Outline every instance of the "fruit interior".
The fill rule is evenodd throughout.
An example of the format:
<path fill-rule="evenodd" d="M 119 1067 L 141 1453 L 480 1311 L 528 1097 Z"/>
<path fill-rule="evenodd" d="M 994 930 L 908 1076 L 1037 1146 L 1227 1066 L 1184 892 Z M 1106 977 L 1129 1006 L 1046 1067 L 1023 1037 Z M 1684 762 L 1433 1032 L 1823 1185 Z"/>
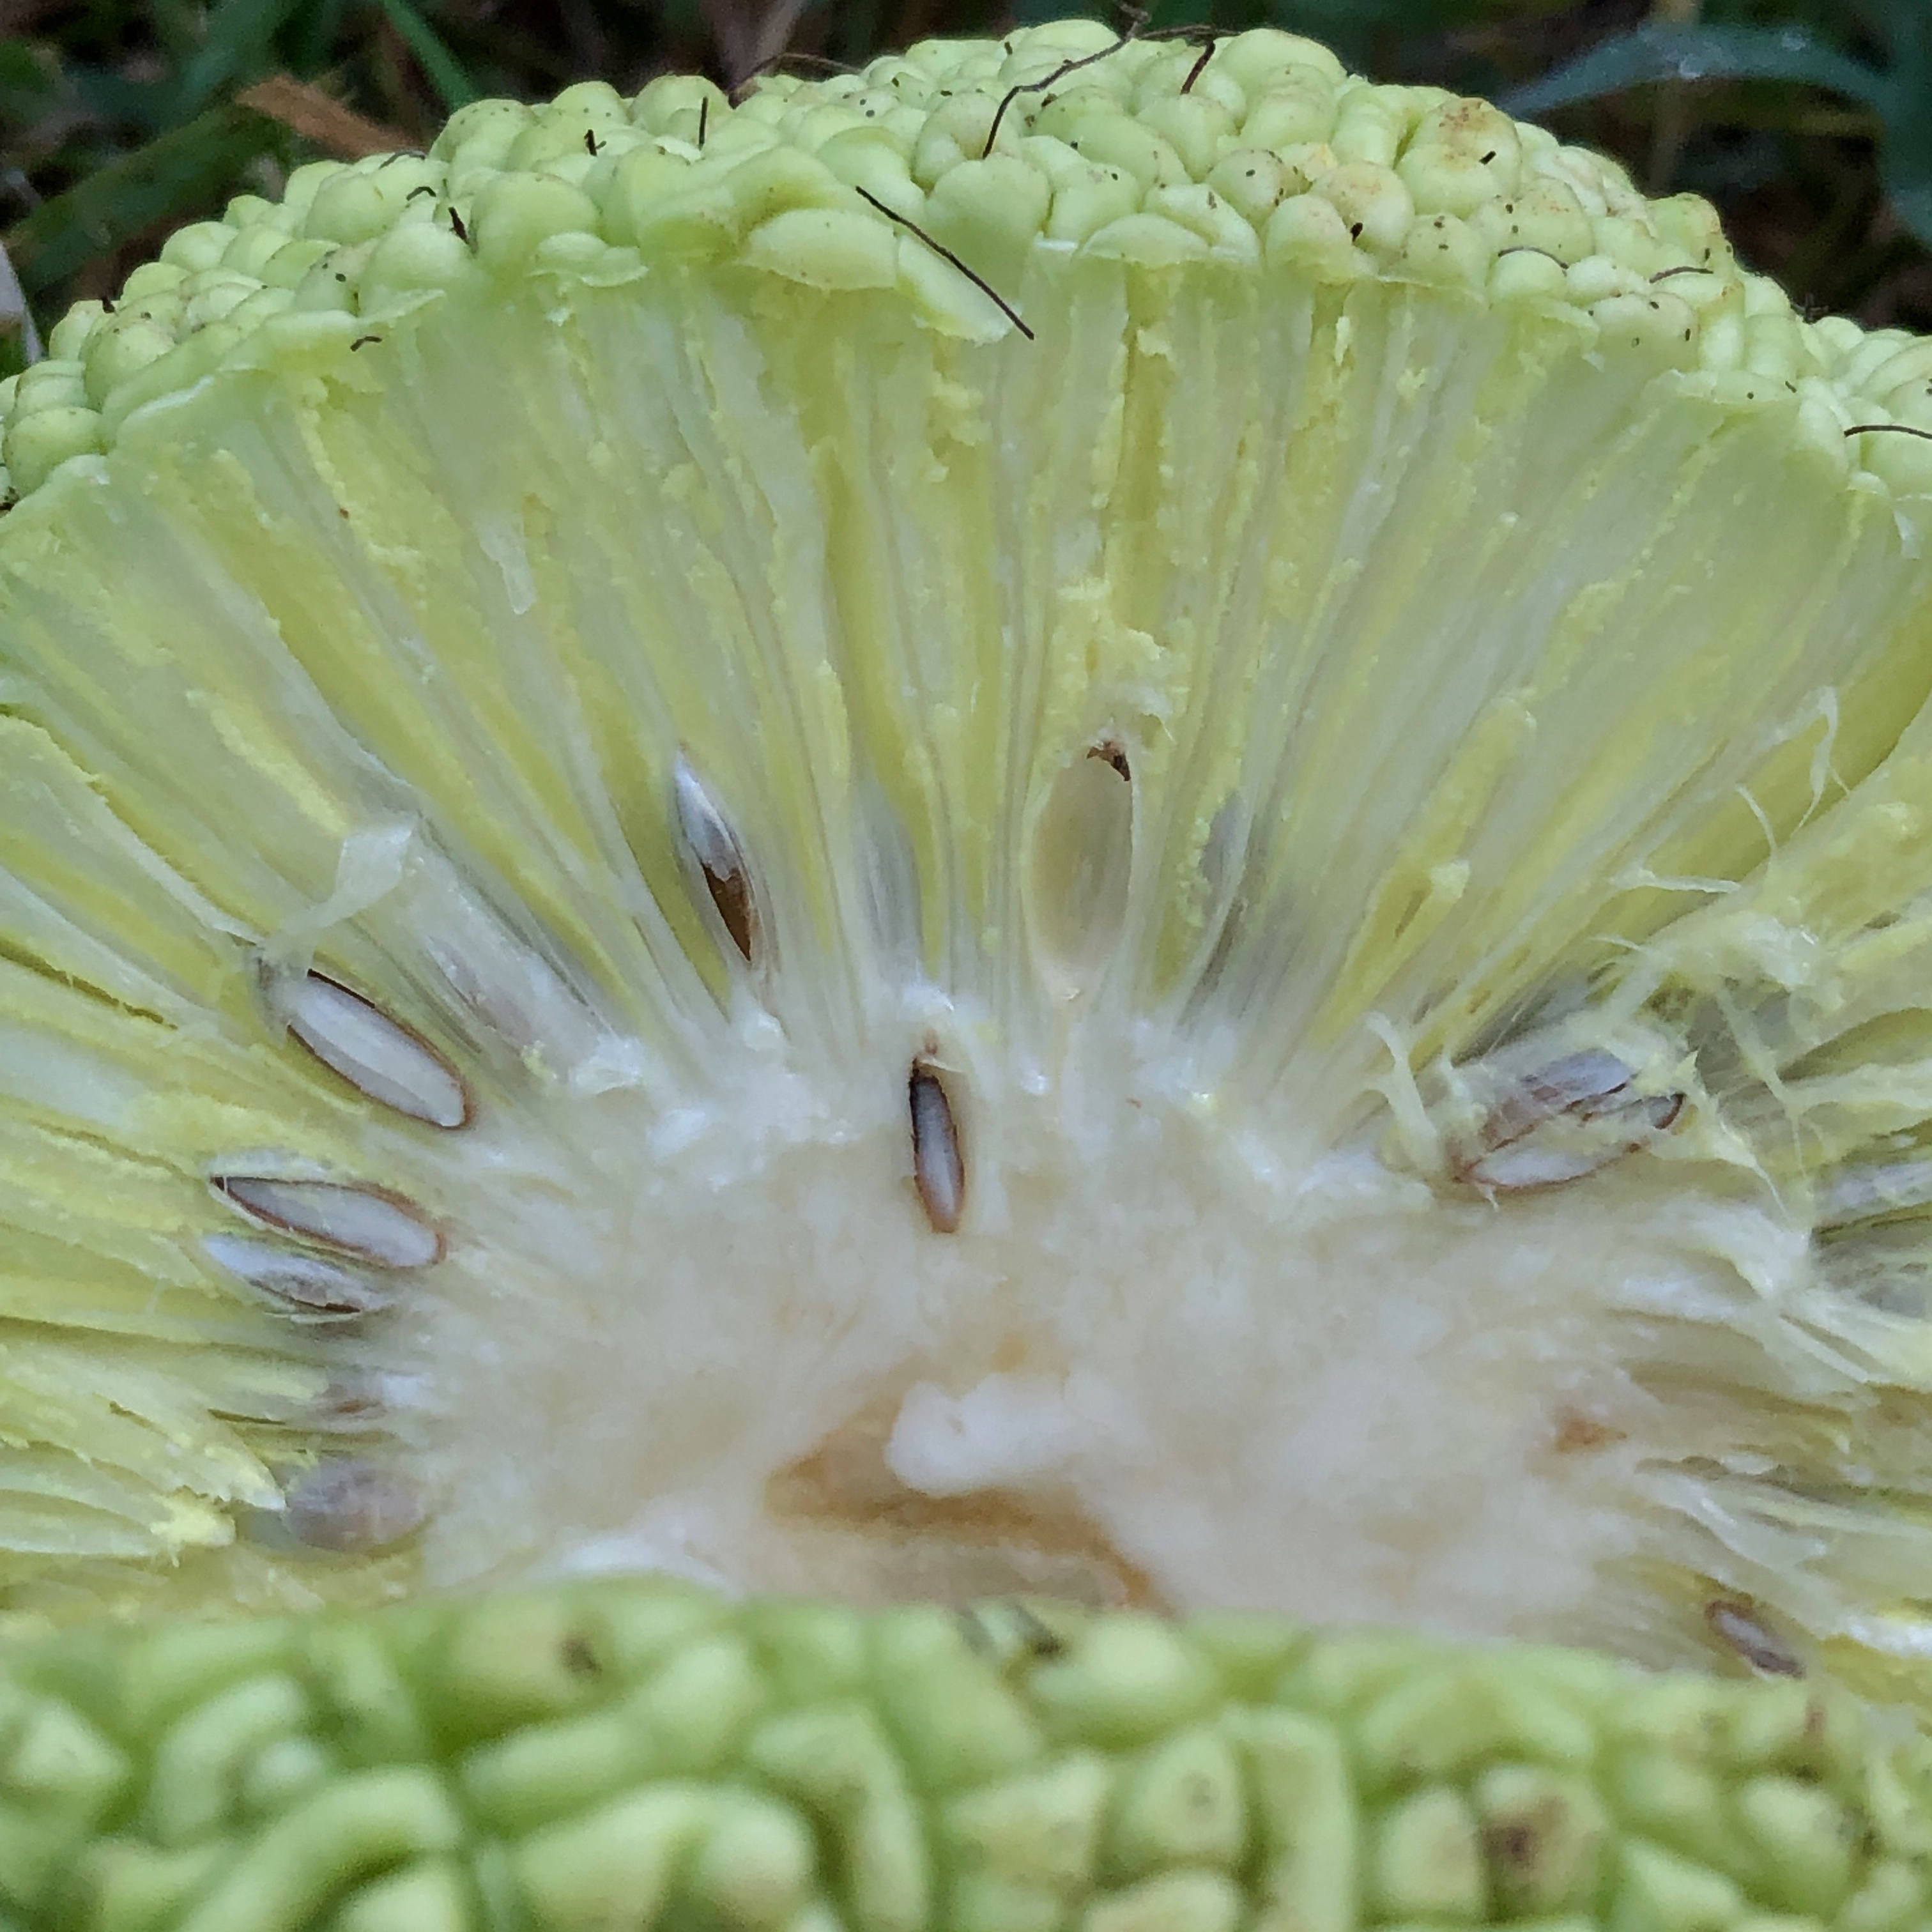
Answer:
<path fill-rule="evenodd" d="M 21 1612 L 149 1601 L 281 1606 L 438 1585 L 645 1566 L 750 1589 L 953 1598 L 1017 1588 L 1168 1608 L 1242 1606 L 1798 1670 L 1822 1648 L 1855 1676 L 1928 1646 L 1932 1054 L 1928 567 L 1910 506 L 1802 444 L 1795 382 L 1713 394 L 1558 312 L 1372 278 L 1346 283 L 1034 248 L 992 266 L 1030 332 L 946 333 L 891 291 L 825 290 L 730 266 L 596 282 L 533 274 L 301 356 L 230 368 L 130 419 L 111 458 L 69 466 L 0 526 L 0 1579 Z"/>

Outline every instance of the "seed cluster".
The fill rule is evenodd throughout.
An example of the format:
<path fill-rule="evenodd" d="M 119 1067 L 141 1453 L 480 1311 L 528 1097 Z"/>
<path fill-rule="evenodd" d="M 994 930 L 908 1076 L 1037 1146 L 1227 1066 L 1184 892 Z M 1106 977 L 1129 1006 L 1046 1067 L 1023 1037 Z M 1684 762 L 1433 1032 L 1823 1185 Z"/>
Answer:
<path fill-rule="evenodd" d="M 1691 196 L 1647 202 L 1614 164 L 1441 90 L 1374 86 L 1349 76 L 1316 44 L 1268 28 L 1207 42 L 1118 37 L 1094 22 L 1069 22 L 1018 32 L 1001 40 L 926 43 L 853 74 L 811 80 L 769 75 L 735 105 L 704 80 L 665 76 L 628 100 L 603 82 L 579 84 L 540 107 L 489 100 L 461 110 L 428 153 L 302 167 L 280 202 L 239 196 L 221 220 L 184 229 L 129 279 L 117 302 L 80 304 L 52 332 L 48 359 L 0 388 L 0 494 L 33 492 L 65 460 L 106 448 L 133 411 L 236 364 L 304 367 L 382 344 L 385 326 L 435 296 L 488 301 L 503 280 L 541 274 L 604 285 L 687 263 L 728 262 L 820 290 L 895 290 L 935 327 L 980 339 L 1028 333 L 1022 301 L 1030 264 L 1073 255 L 1156 271 L 1187 261 L 1334 286 L 1378 276 L 1553 317 L 1698 382 L 1718 402 L 1742 408 L 1795 398 L 1795 434 L 1834 465 L 1860 464 L 1906 494 L 1932 487 L 1932 446 L 1903 430 L 1932 430 L 1931 350 L 1902 333 L 1801 320 L 1773 284 L 1738 272 L 1708 206 Z"/>
<path fill-rule="evenodd" d="M 724 1604 L 676 1586 L 625 1582 L 376 1617 L 80 1634 L 10 1655 L 0 1677 L 0 1899 L 17 1926 L 239 1932 L 522 1926 L 555 1932 L 715 1923 L 760 1932 L 1003 1932 L 1075 1924 L 1089 1932 L 1508 1924 L 1676 1932 L 1888 1932 L 1922 1919 L 1932 1843 L 1932 1746 L 1884 1743 L 1836 1696 L 1798 1683 L 1642 1676 L 1600 1659 L 1549 1651 L 1483 1654 L 1380 1635 L 1318 1640 L 1276 1619 L 1219 1616 L 1174 1628 L 1147 1616 L 992 1605 L 964 1613 Z"/>

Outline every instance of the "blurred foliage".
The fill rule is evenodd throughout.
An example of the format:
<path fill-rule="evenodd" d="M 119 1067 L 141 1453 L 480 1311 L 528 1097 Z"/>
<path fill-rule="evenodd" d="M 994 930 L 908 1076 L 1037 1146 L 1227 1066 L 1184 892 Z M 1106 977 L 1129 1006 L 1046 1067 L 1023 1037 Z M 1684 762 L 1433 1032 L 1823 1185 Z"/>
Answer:
<path fill-rule="evenodd" d="M 730 86 L 782 54 L 850 64 L 932 33 L 987 33 L 1079 8 L 1055 0 L 0 0 L 0 239 L 43 326 L 76 296 L 107 293 L 168 227 L 214 212 L 235 191 L 274 192 L 288 166 L 310 155 L 424 143 L 451 108 L 481 94 L 538 97 L 584 75 L 602 75 L 628 92 L 666 68 L 702 69 Z M 1145 26 L 1276 24 L 1322 38 L 1364 72 L 1485 94 L 1620 157 L 1649 190 L 1695 190 L 1718 203 L 1745 259 L 1780 278 L 1802 302 L 1879 323 L 1932 326 L 1932 0 L 1158 0 Z M 0 332 L 7 328 L 6 281 L 0 276 Z M 1142 16 L 1112 14 L 1124 31 Z"/>

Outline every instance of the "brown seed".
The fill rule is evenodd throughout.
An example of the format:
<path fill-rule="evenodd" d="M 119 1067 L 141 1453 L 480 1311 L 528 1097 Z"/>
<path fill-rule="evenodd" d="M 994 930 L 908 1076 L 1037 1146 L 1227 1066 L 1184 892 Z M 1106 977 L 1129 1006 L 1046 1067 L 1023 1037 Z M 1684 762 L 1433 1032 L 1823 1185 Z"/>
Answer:
<path fill-rule="evenodd" d="M 1707 1601 L 1704 1609 L 1705 1621 L 1714 1635 L 1754 1669 L 1765 1675 L 1801 1678 L 1806 1674 L 1802 1661 L 1768 1625 L 1760 1610 L 1746 1599 L 1719 1598 Z"/>
<path fill-rule="evenodd" d="M 704 878 L 711 899 L 734 946 L 748 964 L 754 963 L 760 938 L 760 919 L 748 862 L 740 841 L 684 756 L 680 753 L 674 773 L 674 800 L 680 830 Z"/>
<path fill-rule="evenodd" d="M 424 1040 L 345 986 L 322 974 L 310 971 L 290 996 L 286 1019 L 290 1032 L 312 1054 L 370 1099 L 425 1124 L 450 1130 L 463 1127 L 472 1118 L 472 1102 L 466 1085 L 453 1065 Z"/>
<path fill-rule="evenodd" d="M 248 1284 L 298 1322 L 344 1321 L 380 1312 L 392 1305 L 392 1292 L 371 1276 L 322 1257 L 237 1236 L 219 1234 L 206 1238 L 203 1249 L 219 1266 Z"/>
<path fill-rule="evenodd" d="M 1492 1106 L 1472 1146 L 1464 1148 L 1454 1165 L 1456 1178 L 1490 1192 L 1520 1192 L 1580 1179 L 1640 1147 L 1676 1123 L 1686 1102 L 1682 1093 L 1642 1094 L 1634 1090 L 1635 1072 L 1615 1054 L 1594 1048 L 1562 1057 L 1520 1080 Z"/>
<path fill-rule="evenodd" d="M 935 1232 L 950 1234 L 957 1231 L 963 1209 L 965 1178 L 962 1152 L 950 1101 L 938 1072 L 927 1060 L 915 1060 L 910 1071 L 908 1092 L 915 1182 L 930 1226 Z"/>
<path fill-rule="evenodd" d="M 394 1472 L 360 1460 L 344 1458 L 324 1461 L 295 1483 L 286 1492 L 283 1523 L 292 1538 L 310 1549 L 342 1555 L 370 1552 L 400 1542 L 421 1527 L 427 1513 L 415 1486 Z"/>
<path fill-rule="evenodd" d="M 386 1269 L 405 1270 L 428 1267 L 441 1258 L 445 1249 L 441 1234 L 416 1204 L 388 1190 L 346 1184 L 245 1174 L 214 1176 L 210 1184 L 218 1195 L 258 1225 L 297 1236 Z"/>

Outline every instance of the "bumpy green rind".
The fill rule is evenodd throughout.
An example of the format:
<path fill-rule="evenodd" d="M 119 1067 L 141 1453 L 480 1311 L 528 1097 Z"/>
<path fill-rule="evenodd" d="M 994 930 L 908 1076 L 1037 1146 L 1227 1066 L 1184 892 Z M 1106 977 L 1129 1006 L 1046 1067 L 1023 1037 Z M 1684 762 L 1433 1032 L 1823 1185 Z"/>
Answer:
<path fill-rule="evenodd" d="M 362 1616 L 69 1634 L 0 1664 L 0 1924 L 67 1932 L 613 1932 L 707 1926 L 773 1932 L 1236 1932 L 1510 1924 L 1565 1932 L 1902 1932 L 1925 1923 L 1932 1852 L 1932 1747 L 1804 1682 L 1647 1676 L 1591 1655 L 1541 1649 L 1482 1653 L 1381 1634 L 1318 1638 L 1276 1619 L 1218 1616 L 1188 1623 L 1008 1604 L 964 1612 L 727 1603 L 676 1584 L 621 1581 Z"/>
<path fill-rule="evenodd" d="M 1142 266 L 1332 284 L 1375 278 L 1570 315 L 1581 329 L 1738 408 L 1798 395 L 1799 436 L 1846 468 L 1912 496 L 1932 490 L 1932 448 L 1910 430 L 1932 429 L 1931 350 L 1906 334 L 1802 320 L 1772 282 L 1738 272 L 1708 206 L 1690 195 L 1648 201 L 1616 164 L 1441 89 L 1376 86 L 1346 74 L 1325 48 L 1271 28 L 1202 40 L 1124 38 L 1084 20 L 1019 30 L 1000 40 L 934 40 L 830 79 L 766 76 L 735 105 L 706 80 L 664 76 L 630 100 L 603 82 L 580 83 L 541 106 L 485 100 L 460 110 L 428 152 L 300 168 L 279 202 L 244 195 L 219 220 L 184 229 L 130 278 L 116 303 L 82 302 L 52 332 L 48 359 L 0 389 L 0 491 L 32 492 L 65 462 L 110 448 L 129 415 L 227 366 L 308 361 L 338 336 L 350 346 L 428 301 L 491 302 L 508 282 L 545 276 L 602 284 L 687 269 L 757 274 L 823 290 L 896 288 L 933 327 L 982 338 L 1026 325 L 1004 298 L 1034 252 L 1087 253 Z"/>

